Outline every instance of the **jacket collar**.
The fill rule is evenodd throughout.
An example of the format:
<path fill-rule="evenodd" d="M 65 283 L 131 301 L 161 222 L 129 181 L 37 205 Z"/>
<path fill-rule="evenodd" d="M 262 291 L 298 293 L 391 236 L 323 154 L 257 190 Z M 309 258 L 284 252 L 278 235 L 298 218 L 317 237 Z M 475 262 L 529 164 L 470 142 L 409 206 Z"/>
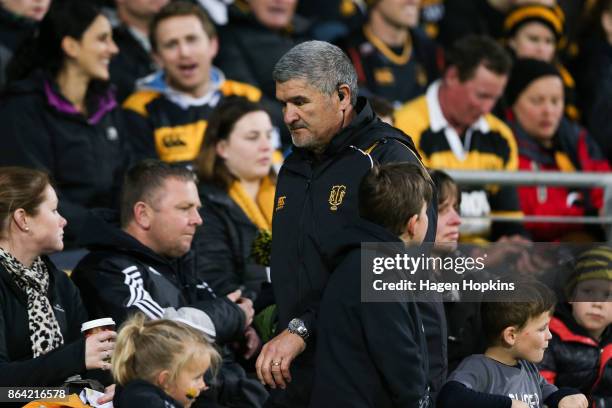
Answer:
<path fill-rule="evenodd" d="M 506 115 L 507 121 L 515 136 L 520 155 L 524 156 L 533 161 L 542 165 L 551 166 L 557 165 L 556 158 L 558 153 L 562 153 L 568 157 L 576 169 L 582 169 L 581 163 L 576 155 L 576 141 L 574 135 L 575 128 L 563 117 L 553 138 L 553 146 L 550 148 L 544 147 L 528 134 L 516 119 L 512 111 L 509 109 Z"/>
<path fill-rule="evenodd" d="M 53 107 L 59 112 L 70 115 L 81 115 L 81 113 L 62 95 L 54 84 L 50 79 L 45 79 L 43 85 L 46 98 L 49 105 Z M 95 111 L 87 118 L 87 122 L 92 125 L 99 123 L 102 118 L 108 113 L 118 106 L 113 93 L 110 89 L 106 94 L 101 95 L 97 97 L 97 102 Z"/>
<path fill-rule="evenodd" d="M 550 326 L 550 331 L 558 335 L 563 341 L 571 341 L 596 347 L 612 343 L 612 326 L 610 326 L 602 333 L 601 342 L 598 344 L 594 339 L 590 337 L 587 331 L 577 323 L 572 314 L 572 309 L 570 303 L 562 303 L 555 308 L 555 316 L 551 319 Z"/>
<path fill-rule="evenodd" d="M 191 106 L 201 106 L 205 105 L 216 106 L 222 97 L 220 89 L 226 79 L 224 74 L 218 67 L 210 66 L 208 92 L 200 98 L 195 98 L 172 88 L 167 83 L 165 71 L 161 69 L 145 77 L 138 80 L 136 85 L 138 90 L 148 90 L 158 92 L 162 94 L 172 102 L 179 106 L 183 109 L 187 109 Z"/>

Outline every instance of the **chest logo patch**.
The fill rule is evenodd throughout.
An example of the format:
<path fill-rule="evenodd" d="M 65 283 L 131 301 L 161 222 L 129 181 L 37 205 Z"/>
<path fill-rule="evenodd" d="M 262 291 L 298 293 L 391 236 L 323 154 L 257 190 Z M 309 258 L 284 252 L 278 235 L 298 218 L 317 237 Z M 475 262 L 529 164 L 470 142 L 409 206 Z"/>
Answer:
<path fill-rule="evenodd" d="M 342 204 L 344 197 L 346 193 L 346 185 L 334 185 L 331 190 L 328 202 L 329 202 L 331 211 L 337 211 L 338 207 Z"/>
<path fill-rule="evenodd" d="M 374 72 L 374 77 L 376 82 L 381 85 L 391 85 L 395 83 L 395 79 L 393 73 L 391 69 L 387 67 L 382 67 L 384 68 L 375 69 Z"/>
<path fill-rule="evenodd" d="M 275 211 L 278 211 L 284 208 L 285 204 L 286 196 L 280 196 L 279 198 L 278 196 L 277 205 Z"/>

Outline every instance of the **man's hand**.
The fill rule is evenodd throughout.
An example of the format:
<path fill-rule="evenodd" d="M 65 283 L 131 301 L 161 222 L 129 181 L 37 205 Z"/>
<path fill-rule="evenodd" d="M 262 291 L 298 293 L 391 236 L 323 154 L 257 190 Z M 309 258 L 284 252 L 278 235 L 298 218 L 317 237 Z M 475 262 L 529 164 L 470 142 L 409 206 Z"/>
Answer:
<path fill-rule="evenodd" d="M 241 297 L 235 302 L 238 307 L 244 312 L 245 316 L 245 328 L 249 327 L 252 323 L 254 316 L 254 312 L 253 303 L 251 299 Z"/>
<path fill-rule="evenodd" d="M 558 405 L 559 408 L 588 408 L 588 400 L 584 394 L 576 394 L 570 395 L 565 397 L 561 399 Z"/>
<path fill-rule="evenodd" d="M 252 326 L 251 326 L 246 329 L 244 333 L 245 339 L 245 349 L 244 358 L 247 360 L 251 358 L 258 351 L 262 344 L 261 340 L 256 331 Z"/>
<path fill-rule="evenodd" d="M 242 293 L 240 289 L 237 290 L 226 295 L 226 297 L 237 305 L 243 312 L 245 316 L 245 328 L 249 327 L 252 323 L 254 315 L 253 302 L 247 298 L 241 297 Z"/>
<path fill-rule="evenodd" d="M 242 294 L 242 293 L 240 289 L 238 289 L 226 295 L 226 297 L 231 301 L 235 303 L 239 300 Z"/>
<path fill-rule="evenodd" d="M 291 333 L 286 328 L 284 331 L 264 345 L 256 363 L 256 371 L 259 379 L 264 385 L 266 384 L 273 388 L 279 387 L 282 389 L 286 389 L 286 383 L 291 382 L 290 367 L 293 360 L 305 349 L 306 345 L 305 341 L 299 336 Z"/>

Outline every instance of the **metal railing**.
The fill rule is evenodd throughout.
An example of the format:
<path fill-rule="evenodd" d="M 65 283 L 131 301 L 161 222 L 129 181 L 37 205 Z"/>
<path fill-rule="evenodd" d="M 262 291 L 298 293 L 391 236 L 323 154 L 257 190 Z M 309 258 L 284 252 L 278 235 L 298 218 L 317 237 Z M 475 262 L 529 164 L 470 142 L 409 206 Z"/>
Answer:
<path fill-rule="evenodd" d="M 604 189 L 604 201 L 601 216 L 568 217 L 550 216 L 524 216 L 520 218 L 500 216 L 486 217 L 493 221 L 530 222 L 565 223 L 578 223 L 602 225 L 604 228 L 609 241 L 612 240 L 612 173 L 582 172 L 558 172 L 502 171 L 479 171 L 447 170 L 448 174 L 461 186 L 467 186 L 471 185 L 478 186 L 489 184 L 520 186 L 532 186 L 536 185 L 587 188 L 600 187 Z"/>

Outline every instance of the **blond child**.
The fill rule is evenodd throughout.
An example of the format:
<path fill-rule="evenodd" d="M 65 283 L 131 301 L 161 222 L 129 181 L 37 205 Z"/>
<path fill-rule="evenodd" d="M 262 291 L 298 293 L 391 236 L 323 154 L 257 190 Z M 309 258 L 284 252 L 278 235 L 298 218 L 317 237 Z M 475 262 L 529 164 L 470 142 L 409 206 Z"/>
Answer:
<path fill-rule="evenodd" d="M 220 356 L 202 332 L 184 323 L 165 319 L 157 320 L 147 320 L 143 314 L 137 314 L 124 323 L 119 332 L 112 360 L 112 370 L 117 386 L 113 403 L 115 408 L 141 407 L 156 408 L 172 408 L 189 407 L 195 399 L 206 387 L 204 375 L 209 369 L 217 367 L 220 361 Z"/>

